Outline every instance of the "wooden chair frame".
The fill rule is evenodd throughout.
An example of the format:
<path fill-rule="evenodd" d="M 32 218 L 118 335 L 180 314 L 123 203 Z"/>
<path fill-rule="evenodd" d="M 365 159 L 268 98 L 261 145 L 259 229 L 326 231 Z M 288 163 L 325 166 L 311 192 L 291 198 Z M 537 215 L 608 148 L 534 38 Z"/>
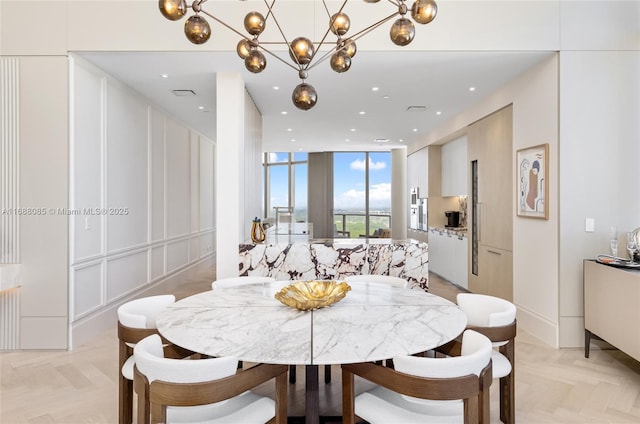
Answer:
<path fill-rule="evenodd" d="M 287 365 L 259 364 L 250 368 L 239 371 L 235 375 L 207 382 L 191 383 L 174 383 L 157 380 L 149 383 L 147 378 L 134 366 L 134 389 L 138 396 L 138 424 L 166 423 L 166 406 L 193 406 L 204 405 L 232 398 L 265 382 L 275 378 L 276 392 L 276 406 L 274 424 L 287 424 Z"/>
<path fill-rule="evenodd" d="M 133 356 L 133 348 L 128 344 L 135 344 L 150 335 L 159 333 L 157 329 L 147 329 L 128 327 L 122 324 L 118 320 L 119 358 L 118 364 L 119 382 L 119 410 L 118 415 L 120 424 L 132 424 L 133 420 L 133 382 L 122 375 L 122 368 L 129 357 Z M 193 355 L 194 353 L 175 345 L 171 344 L 163 338 L 164 349 L 166 357 L 179 358 L 183 358 Z"/>
<path fill-rule="evenodd" d="M 481 404 L 489 401 L 489 391 L 492 380 L 492 373 L 491 360 L 488 365 L 484 368 L 479 377 L 474 374 L 460 377 L 444 378 L 429 378 L 416 376 L 399 372 L 387 367 L 372 363 L 342 364 L 342 376 L 343 424 L 355 424 L 355 405 L 354 374 L 374 383 L 398 393 L 418 398 L 436 400 L 448 400 L 463 399 L 464 417 L 464 424 L 483 423 L 489 424 L 488 408 L 481 408 Z"/>
<path fill-rule="evenodd" d="M 493 342 L 498 342 L 507 341 L 507 343 L 498 347 L 499 352 L 507 358 L 511 365 L 511 372 L 506 376 L 499 379 L 500 407 L 500 420 L 507 424 L 515 424 L 515 348 L 515 340 L 517 329 L 517 319 L 505 326 L 488 327 L 470 326 L 466 327 L 484 335 Z"/>

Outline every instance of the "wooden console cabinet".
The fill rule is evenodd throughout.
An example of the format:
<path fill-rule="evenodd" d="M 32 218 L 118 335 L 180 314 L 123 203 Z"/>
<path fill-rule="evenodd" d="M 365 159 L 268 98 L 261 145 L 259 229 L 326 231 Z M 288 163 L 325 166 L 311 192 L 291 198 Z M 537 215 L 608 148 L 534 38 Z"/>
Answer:
<path fill-rule="evenodd" d="M 639 361 L 640 361 L 640 333 L 637 329 L 640 325 L 640 271 L 623 269 L 601 264 L 591 260 L 584 260 L 584 308 L 585 330 L 585 357 L 589 357 L 589 342 L 592 334 L 604 340 Z"/>

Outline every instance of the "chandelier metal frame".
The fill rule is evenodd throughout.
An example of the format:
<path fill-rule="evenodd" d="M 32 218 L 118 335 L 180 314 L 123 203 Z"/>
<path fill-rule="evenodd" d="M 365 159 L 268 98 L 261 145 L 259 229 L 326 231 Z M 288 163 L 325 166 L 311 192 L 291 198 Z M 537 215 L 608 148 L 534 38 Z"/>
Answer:
<path fill-rule="evenodd" d="M 205 15 L 241 37 L 236 49 L 240 57 L 245 60 L 245 66 L 250 72 L 258 73 L 266 68 L 266 59 L 262 51 L 289 67 L 297 71 L 302 83 L 295 88 L 292 94 L 292 100 L 297 109 L 310 110 L 317 103 L 317 94 L 312 85 L 306 83 L 309 71 L 330 58 L 332 70 L 341 73 L 350 69 L 351 59 L 357 52 L 356 41 L 398 16 L 390 31 L 391 40 L 400 47 L 410 43 L 415 35 L 414 24 L 404 16 L 410 11 L 414 21 L 421 24 L 431 23 L 437 14 L 437 6 L 434 0 L 415 0 L 410 10 L 406 4 L 406 0 L 385 0 L 397 8 L 394 12 L 348 37 L 343 38 L 350 28 L 350 18 L 343 12 L 349 0 L 343 0 L 337 12 L 331 14 L 326 0 L 322 0 L 329 24 L 320 41 L 314 42 L 304 37 L 297 37 L 290 41 L 284 32 L 273 9 L 277 0 L 263 0 L 267 10 L 266 17 L 255 11 L 249 11 L 245 17 L 244 26 L 249 35 L 242 32 L 202 7 L 207 0 L 194 0 L 191 5 L 187 5 L 185 0 L 158 0 L 159 8 L 163 16 L 170 20 L 180 20 L 190 7 L 194 14 L 186 20 L 184 29 L 186 37 L 194 44 L 203 44 L 210 38 L 211 29 L 208 23 L 200 14 Z M 263 41 L 258 38 L 271 18 L 283 41 Z M 292 62 L 286 60 L 270 49 L 269 45 L 286 45 Z M 316 61 L 316 57 L 327 44 L 330 32 L 337 36 L 334 47 L 323 52 Z M 376 3 L 380 0 L 363 0 L 367 3 Z"/>

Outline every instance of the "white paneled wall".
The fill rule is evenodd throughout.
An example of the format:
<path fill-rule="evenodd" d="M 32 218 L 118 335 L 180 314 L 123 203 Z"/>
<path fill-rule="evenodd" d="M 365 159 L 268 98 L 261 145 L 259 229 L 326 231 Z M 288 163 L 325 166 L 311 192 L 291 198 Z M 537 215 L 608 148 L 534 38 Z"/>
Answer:
<path fill-rule="evenodd" d="M 19 218 L 17 213 L 6 213 L 5 209 L 12 210 L 18 208 L 19 188 L 19 116 L 16 112 L 19 104 L 19 97 L 17 88 L 19 84 L 19 61 L 15 58 L 0 58 L 0 88 L 2 92 L 0 98 L 0 200 L 3 211 L 0 215 L 0 263 L 19 263 Z"/>
<path fill-rule="evenodd" d="M 241 224 L 241 240 L 245 240 L 250 239 L 250 231 L 252 220 L 256 217 L 263 218 L 262 205 L 262 147 L 262 116 L 247 92 L 245 92 L 245 111 L 244 132 L 243 159 L 244 167 L 240 176 L 240 187 L 244 187 L 244 203 L 240 210 L 244 211 L 244 218 Z M 265 215 L 268 215 L 268 211 L 265 211 Z"/>
<path fill-rule="evenodd" d="M 147 204 L 148 152 L 148 111 L 150 106 L 125 88 L 112 81 L 106 80 L 106 97 L 103 101 L 105 113 L 103 123 L 106 128 L 106 149 L 101 152 L 106 159 L 104 178 L 106 185 L 102 188 L 106 193 L 102 207 L 109 208 L 106 217 L 106 245 L 107 253 L 142 245 L 147 242 L 147 232 L 148 208 Z"/>
<path fill-rule="evenodd" d="M 214 254 L 214 164 L 215 146 L 212 142 L 173 119 L 146 99 L 81 59 L 73 57 L 71 85 L 73 94 L 71 152 L 71 210 L 76 211 L 71 220 L 71 330 L 92 320 L 105 320 L 104 312 Z"/>

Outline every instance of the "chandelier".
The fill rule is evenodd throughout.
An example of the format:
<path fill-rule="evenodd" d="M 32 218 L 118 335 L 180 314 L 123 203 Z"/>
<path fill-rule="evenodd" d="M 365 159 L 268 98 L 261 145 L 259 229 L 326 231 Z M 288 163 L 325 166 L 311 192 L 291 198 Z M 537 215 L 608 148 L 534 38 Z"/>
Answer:
<path fill-rule="evenodd" d="M 333 14 L 329 11 L 326 0 L 322 1 L 328 20 L 328 26 L 320 42 L 313 42 L 305 37 L 298 37 L 288 41 L 274 12 L 275 0 L 264 0 L 267 9 L 266 16 L 256 11 L 251 11 L 244 17 L 244 33 L 236 29 L 219 18 L 203 9 L 203 4 L 208 0 L 195 0 L 189 7 L 185 0 L 159 0 L 159 8 L 163 16 L 172 21 L 180 20 L 190 7 L 194 13 L 185 22 L 184 31 L 188 40 L 195 44 L 204 44 L 211 37 L 211 26 L 202 15 L 207 16 L 240 36 L 236 51 L 245 64 L 246 69 L 253 73 L 261 73 L 266 67 L 267 61 L 263 51 L 297 71 L 302 82 L 293 89 L 292 100 L 295 106 L 302 110 L 310 110 L 317 102 L 317 93 L 314 87 L 306 82 L 310 69 L 328 59 L 332 70 L 339 73 L 346 72 L 351 67 L 351 61 L 357 50 L 355 41 L 392 19 L 399 16 L 391 26 L 389 34 L 392 42 L 400 46 L 407 46 L 415 37 L 415 27 L 412 21 L 405 17 L 409 11 L 414 21 L 421 24 L 429 24 L 437 15 L 437 6 L 434 0 L 415 0 L 410 9 L 403 0 L 386 0 L 395 7 L 392 14 L 370 25 L 351 36 L 346 36 L 352 24 L 349 16 L 343 12 L 348 0 L 344 0 L 340 8 Z M 259 39 L 270 19 L 277 28 L 282 38 L 280 42 L 266 42 Z M 290 61 L 279 56 L 265 46 L 275 44 L 287 45 Z M 329 51 L 316 58 L 331 32 L 336 38 Z M 363 0 L 367 3 L 376 3 L 380 0 Z"/>

